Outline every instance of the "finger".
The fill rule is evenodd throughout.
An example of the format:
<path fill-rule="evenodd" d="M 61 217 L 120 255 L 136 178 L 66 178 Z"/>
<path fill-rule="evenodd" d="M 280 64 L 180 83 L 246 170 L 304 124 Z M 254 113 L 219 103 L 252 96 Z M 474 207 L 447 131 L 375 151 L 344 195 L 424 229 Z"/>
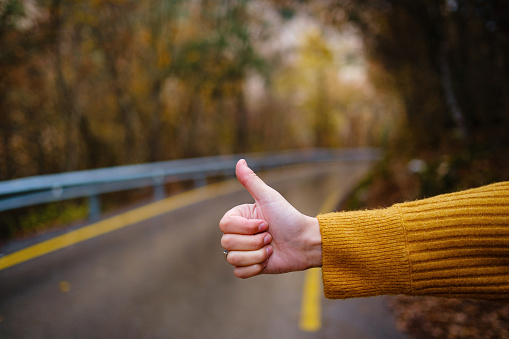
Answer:
<path fill-rule="evenodd" d="M 237 234 L 250 235 L 259 233 L 264 231 L 268 229 L 268 224 L 264 220 L 260 219 L 248 219 L 240 216 L 234 215 L 229 215 L 227 214 L 220 220 L 219 227 L 221 231 L 226 234 Z"/>
<path fill-rule="evenodd" d="M 267 260 L 272 253 L 272 248 L 270 245 L 262 248 L 258 250 L 252 251 L 234 251 L 228 252 L 227 261 L 232 265 L 238 267 L 242 267 L 254 265 L 259 264 Z"/>
<path fill-rule="evenodd" d="M 247 190 L 256 201 L 259 201 L 266 197 L 267 195 L 272 194 L 273 190 L 260 179 L 248 166 L 245 160 L 241 158 L 238 162 L 236 166 L 236 175 L 238 180 Z"/>
<path fill-rule="evenodd" d="M 261 274 L 264 268 L 266 267 L 267 261 L 264 262 L 259 264 L 243 267 L 235 267 L 234 270 L 234 274 L 236 277 L 244 279 L 252 277 Z"/>
<path fill-rule="evenodd" d="M 254 235 L 223 234 L 221 241 L 221 244 L 224 249 L 231 251 L 248 251 L 257 250 L 269 244 L 272 240 L 272 236 L 266 232 L 265 232 Z"/>

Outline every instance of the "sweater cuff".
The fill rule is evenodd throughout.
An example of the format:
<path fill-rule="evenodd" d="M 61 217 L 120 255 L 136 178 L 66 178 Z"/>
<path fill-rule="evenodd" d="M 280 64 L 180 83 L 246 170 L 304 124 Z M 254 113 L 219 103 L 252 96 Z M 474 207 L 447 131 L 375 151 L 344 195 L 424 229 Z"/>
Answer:
<path fill-rule="evenodd" d="M 320 229 L 322 236 L 322 271 L 325 297 L 333 299 L 343 299 L 357 297 L 365 297 L 386 294 L 394 294 L 409 293 L 411 289 L 410 269 L 408 256 L 405 244 L 405 233 L 401 221 L 401 217 L 397 206 L 386 209 L 364 211 L 332 213 L 319 215 Z"/>
<path fill-rule="evenodd" d="M 491 299 L 509 299 L 509 229 L 508 225 L 509 205 L 509 183 L 506 182 L 469 190 L 439 196 L 419 201 L 405 203 L 397 205 L 400 210 L 405 230 L 409 259 L 412 269 L 412 295 L 431 295 L 445 297 L 453 297 Z"/>

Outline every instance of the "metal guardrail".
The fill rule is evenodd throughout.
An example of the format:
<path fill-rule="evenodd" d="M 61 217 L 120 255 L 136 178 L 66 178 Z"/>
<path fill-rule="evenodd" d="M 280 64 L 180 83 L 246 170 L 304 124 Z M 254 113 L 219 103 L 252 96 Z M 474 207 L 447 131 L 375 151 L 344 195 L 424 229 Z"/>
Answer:
<path fill-rule="evenodd" d="M 154 199 L 159 200 L 165 197 L 164 185 L 171 182 L 194 180 L 197 187 L 205 185 L 207 177 L 218 176 L 233 176 L 236 162 L 241 158 L 245 158 L 253 170 L 262 170 L 302 163 L 333 161 L 362 161 L 377 160 L 380 154 L 379 150 L 370 148 L 360 149 L 313 149 L 267 153 L 205 157 L 107 168 L 28 177 L 0 182 L 0 212 L 28 206 L 84 197 L 89 197 L 89 216 L 92 221 L 100 218 L 100 202 L 99 198 L 101 194 L 128 190 L 152 186 L 154 190 Z"/>

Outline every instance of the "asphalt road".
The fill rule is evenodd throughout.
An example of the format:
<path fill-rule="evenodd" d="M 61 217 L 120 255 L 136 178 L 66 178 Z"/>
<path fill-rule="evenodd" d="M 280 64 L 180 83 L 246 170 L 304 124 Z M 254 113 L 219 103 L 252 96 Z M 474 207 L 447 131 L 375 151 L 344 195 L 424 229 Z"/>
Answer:
<path fill-rule="evenodd" d="M 253 201 L 238 185 L 238 190 L 217 191 L 216 197 L 180 208 L 164 214 L 23 263 L 0 272 L 0 338 L 293 338 L 402 338 L 394 327 L 394 321 L 382 298 L 374 298 L 343 301 L 323 301 L 322 327 L 319 331 L 310 333 L 299 330 L 304 272 L 273 276 L 263 276 L 245 280 L 236 279 L 223 258 L 218 223 L 223 214 L 234 205 Z M 280 191 L 293 205 L 306 214 L 316 215 L 326 199 L 333 192 L 344 195 L 369 167 L 369 163 L 355 163 L 302 166 L 260 174 L 262 178 Z"/>

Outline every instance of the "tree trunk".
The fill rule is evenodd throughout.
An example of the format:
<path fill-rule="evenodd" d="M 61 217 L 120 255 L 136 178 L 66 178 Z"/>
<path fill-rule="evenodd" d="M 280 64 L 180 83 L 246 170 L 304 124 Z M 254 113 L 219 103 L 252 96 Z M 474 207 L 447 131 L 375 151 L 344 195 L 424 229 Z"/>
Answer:
<path fill-rule="evenodd" d="M 248 113 L 243 90 L 241 87 L 238 91 L 236 98 L 236 105 L 235 118 L 236 132 L 233 150 L 236 153 L 242 153 L 248 151 L 248 142 L 249 138 L 248 131 L 249 133 L 248 118 Z"/>
<path fill-rule="evenodd" d="M 65 141 L 65 155 L 66 157 L 65 164 L 62 169 L 66 171 L 76 170 L 78 166 L 78 162 L 80 154 L 78 135 L 79 113 L 75 106 L 74 94 L 72 89 L 66 81 L 63 70 L 63 66 L 61 46 L 61 32 L 62 28 L 61 21 L 61 0 L 53 0 L 50 10 L 50 14 L 51 30 L 53 35 L 54 51 L 54 64 L 56 75 L 56 87 L 58 102 L 57 106 L 66 122 Z"/>
<path fill-rule="evenodd" d="M 102 47 L 105 57 L 107 70 L 110 77 L 110 81 L 117 103 L 119 116 L 125 127 L 123 160 L 127 163 L 139 162 L 142 157 L 140 148 L 137 143 L 141 136 L 142 130 L 138 112 L 135 107 L 123 81 L 122 81 L 120 72 L 117 67 L 115 56 L 107 47 L 109 38 L 106 38 L 103 33 L 99 29 L 95 29 L 94 33 Z"/>

